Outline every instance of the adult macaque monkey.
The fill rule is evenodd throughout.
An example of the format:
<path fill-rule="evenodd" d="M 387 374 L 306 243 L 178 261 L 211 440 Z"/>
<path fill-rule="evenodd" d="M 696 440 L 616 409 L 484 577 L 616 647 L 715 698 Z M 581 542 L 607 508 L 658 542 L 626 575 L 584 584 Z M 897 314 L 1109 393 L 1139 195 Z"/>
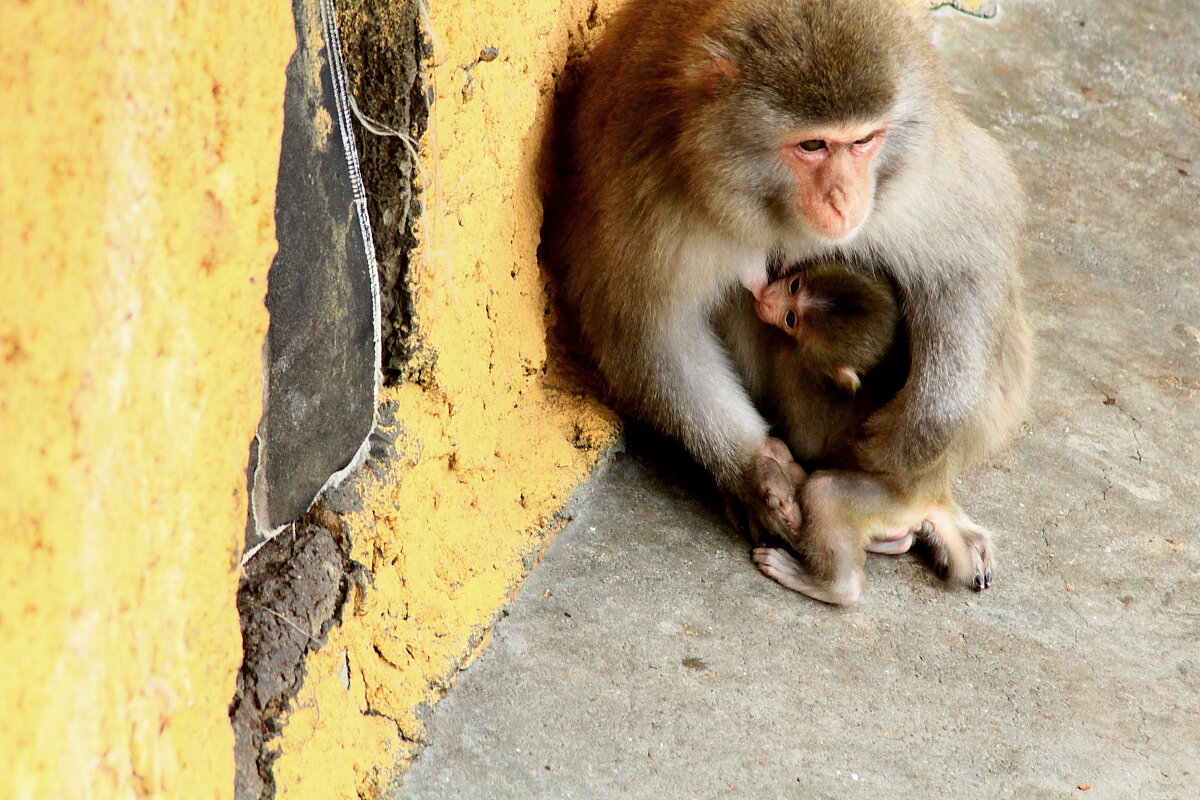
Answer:
<path fill-rule="evenodd" d="M 967 120 L 942 77 L 919 24 L 887 0 L 630 0 L 614 17 L 587 64 L 568 131 L 572 165 L 557 204 L 547 253 L 564 271 L 565 298 L 616 402 L 681 442 L 745 510 L 752 541 L 764 546 L 798 542 L 803 512 L 835 540 L 846 504 L 865 507 L 877 500 L 853 475 L 829 474 L 808 482 L 747 395 L 764 370 L 753 347 L 718 338 L 711 321 L 740 283 L 762 286 L 768 253 L 778 251 L 789 264 L 828 257 L 884 269 L 897 288 L 911 351 L 910 377 L 894 398 L 871 416 L 857 454 L 863 470 L 880 475 L 919 476 L 983 451 L 1011 426 L 1025 394 L 1027 337 L 1016 266 L 1022 199 L 1011 169 L 993 139 Z M 806 565 L 794 559 L 783 570 L 759 561 L 766 574 L 804 592 Z M 852 603 L 859 595 L 853 579 L 836 576 L 823 600 Z"/>

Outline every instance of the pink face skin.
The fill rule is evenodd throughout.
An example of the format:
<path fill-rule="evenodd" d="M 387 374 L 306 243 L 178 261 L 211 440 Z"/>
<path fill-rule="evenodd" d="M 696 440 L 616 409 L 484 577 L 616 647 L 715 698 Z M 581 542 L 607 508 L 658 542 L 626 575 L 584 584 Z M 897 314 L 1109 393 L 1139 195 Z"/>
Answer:
<path fill-rule="evenodd" d="M 796 178 L 797 192 L 796 202 L 799 213 L 816 233 L 831 240 L 845 239 L 856 232 L 869 215 L 873 203 L 874 183 L 871 165 L 876 154 L 880 151 L 888 132 L 888 125 L 881 121 L 862 126 L 835 126 L 792 132 L 781 147 L 781 156 Z"/>
<path fill-rule="evenodd" d="M 755 309 L 758 316 L 763 322 L 776 327 L 795 338 L 799 337 L 801 324 L 807 311 L 812 307 L 814 299 L 801 276 L 794 275 L 766 285 L 755 295 Z"/>
<path fill-rule="evenodd" d="M 801 340 L 810 332 L 805 329 L 805 319 L 813 309 L 830 301 L 813 294 L 809 286 L 801 275 L 793 275 L 768 284 L 755 294 L 755 311 L 760 320 L 779 329 L 795 340 Z M 850 392 L 856 392 L 862 383 L 859 374 L 852 366 L 836 364 L 825 367 L 825 374 L 837 385 Z"/>

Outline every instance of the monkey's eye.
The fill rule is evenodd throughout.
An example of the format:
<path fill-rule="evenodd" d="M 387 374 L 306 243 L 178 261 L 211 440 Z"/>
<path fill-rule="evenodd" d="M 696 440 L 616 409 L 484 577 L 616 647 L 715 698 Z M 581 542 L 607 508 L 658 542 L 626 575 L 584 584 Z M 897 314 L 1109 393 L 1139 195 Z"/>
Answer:
<path fill-rule="evenodd" d="M 790 330 L 795 328 L 797 319 L 797 314 L 793 311 L 789 310 L 786 314 L 784 320 L 785 327 Z"/>
<path fill-rule="evenodd" d="M 877 135 L 875 131 L 866 136 L 854 142 L 855 145 L 864 145 L 872 141 L 875 137 Z"/>
<path fill-rule="evenodd" d="M 813 139 L 800 142 L 798 146 L 803 150 L 807 152 L 815 152 L 826 148 L 826 142 L 823 140 L 819 140 Z"/>
<path fill-rule="evenodd" d="M 789 285 L 789 292 L 794 294 L 798 291 L 801 282 L 799 276 L 792 279 Z"/>

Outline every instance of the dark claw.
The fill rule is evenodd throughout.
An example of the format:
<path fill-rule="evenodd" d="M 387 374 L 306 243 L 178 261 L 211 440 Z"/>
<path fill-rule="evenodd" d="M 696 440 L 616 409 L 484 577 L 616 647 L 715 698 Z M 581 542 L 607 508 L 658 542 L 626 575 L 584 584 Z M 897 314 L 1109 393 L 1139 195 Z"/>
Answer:
<path fill-rule="evenodd" d="M 985 588 L 989 588 L 992 584 L 993 578 L 993 574 L 991 570 L 990 570 L 985 573 L 984 580 Z"/>
<path fill-rule="evenodd" d="M 986 580 L 985 576 L 979 575 L 974 576 L 974 585 L 973 587 L 975 591 L 982 591 L 986 586 Z"/>

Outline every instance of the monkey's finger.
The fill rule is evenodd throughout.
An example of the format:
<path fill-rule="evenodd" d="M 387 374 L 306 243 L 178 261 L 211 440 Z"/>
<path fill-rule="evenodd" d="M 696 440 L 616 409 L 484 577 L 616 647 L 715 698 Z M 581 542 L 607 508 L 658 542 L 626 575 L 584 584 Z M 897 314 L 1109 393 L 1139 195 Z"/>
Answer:
<path fill-rule="evenodd" d="M 781 520 L 786 528 L 787 534 L 792 534 L 799 531 L 802 523 L 801 507 L 793 495 L 784 500 L 777 511 Z"/>
<path fill-rule="evenodd" d="M 758 459 L 756 473 L 757 491 L 759 499 L 771 509 L 778 509 L 786 496 L 791 495 L 791 483 L 781 465 L 771 457 L 763 456 Z"/>

